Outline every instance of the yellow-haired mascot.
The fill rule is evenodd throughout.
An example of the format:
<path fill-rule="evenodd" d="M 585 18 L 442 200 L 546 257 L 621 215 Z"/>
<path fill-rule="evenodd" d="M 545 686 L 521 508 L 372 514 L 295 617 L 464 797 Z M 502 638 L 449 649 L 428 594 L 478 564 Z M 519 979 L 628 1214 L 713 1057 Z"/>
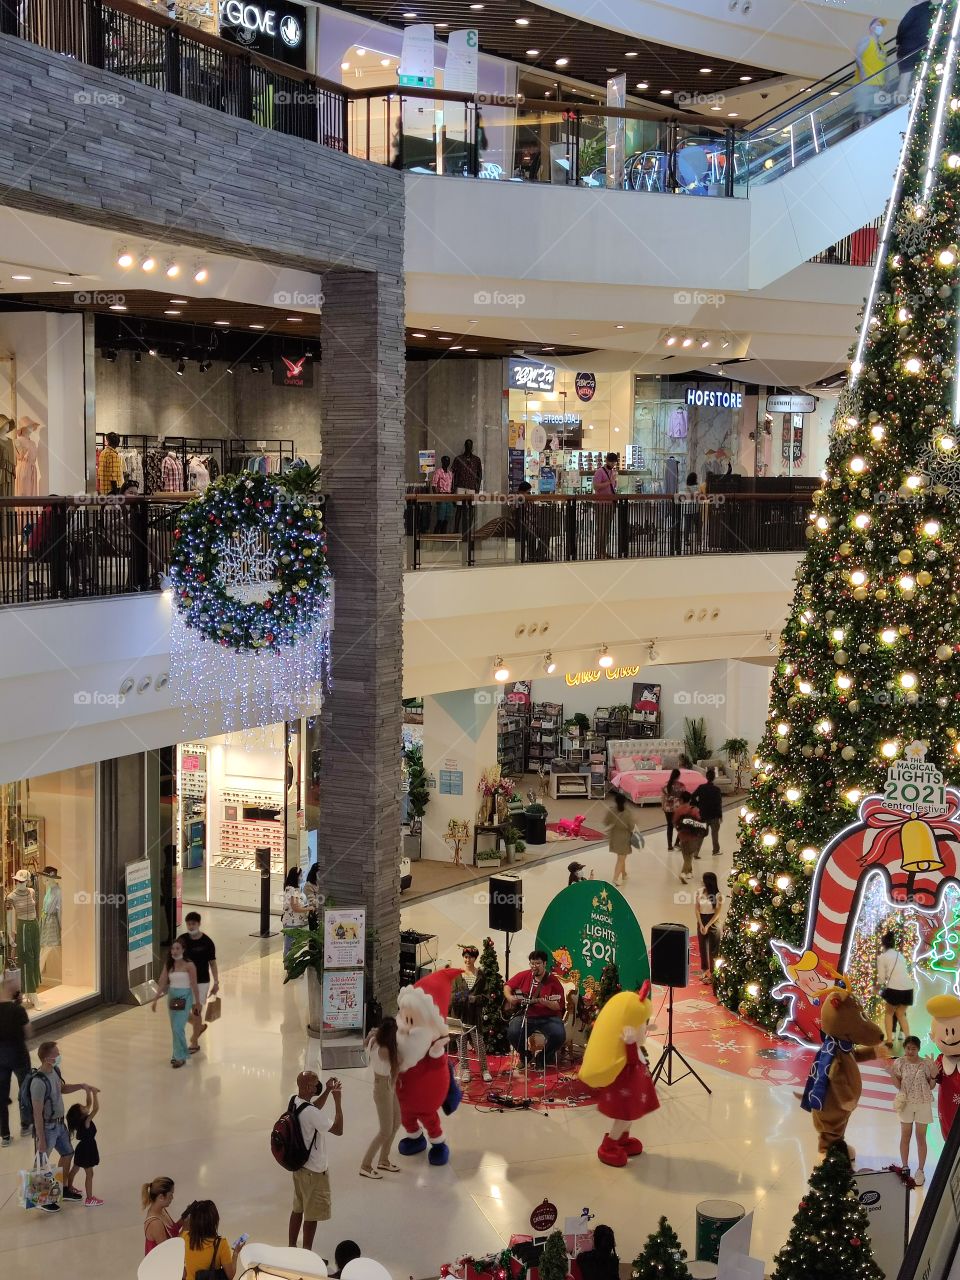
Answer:
<path fill-rule="evenodd" d="M 600 1011 L 591 1031 L 579 1076 L 580 1080 L 596 1093 L 598 1110 L 613 1122 L 598 1148 L 598 1158 L 605 1164 L 620 1167 L 627 1165 L 628 1158 L 642 1153 L 642 1142 L 630 1136 L 630 1124 L 659 1107 L 659 1100 L 644 1057 L 640 1053 L 652 1007 L 649 997 L 649 983 L 645 982 L 639 992 L 622 992 L 610 998 Z"/>

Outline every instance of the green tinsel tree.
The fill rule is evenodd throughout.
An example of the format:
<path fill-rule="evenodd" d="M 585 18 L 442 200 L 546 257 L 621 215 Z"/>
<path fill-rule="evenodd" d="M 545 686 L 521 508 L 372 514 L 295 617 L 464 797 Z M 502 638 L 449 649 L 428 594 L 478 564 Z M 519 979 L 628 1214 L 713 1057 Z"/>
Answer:
<path fill-rule="evenodd" d="M 931 48 L 918 82 L 919 103 L 905 145 L 880 244 L 879 269 L 865 304 L 862 327 L 836 414 L 823 486 L 815 493 L 806 532 L 809 539 L 774 670 L 767 727 L 757 750 L 755 780 L 741 815 L 740 843 L 714 986 L 723 1003 L 773 1029 L 785 1010 L 769 993 L 782 975 L 771 939 L 798 946 L 803 938 L 806 899 L 818 855 L 830 838 L 855 819 L 862 795 L 882 792 L 887 769 L 914 739 L 927 743 L 926 757 L 954 783 L 960 780 L 960 556 L 960 385 L 957 368 L 960 260 L 960 96 L 956 62 L 946 51 L 955 0 L 936 9 Z"/>
<path fill-rule="evenodd" d="M 557 1230 L 550 1233 L 545 1243 L 539 1266 L 540 1280 L 565 1280 L 569 1272 L 569 1262 L 563 1235 L 561 1231 Z"/>
<path fill-rule="evenodd" d="M 659 1219 L 658 1229 L 648 1237 L 642 1251 L 632 1263 L 632 1280 L 690 1280 L 690 1274 L 685 1262 L 687 1255 L 680 1242 L 679 1238 L 665 1216 Z"/>
<path fill-rule="evenodd" d="M 486 1044 L 487 1050 L 491 1052 L 506 1052 L 508 1045 L 506 1036 L 507 1024 L 502 1013 L 504 980 L 501 974 L 495 946 L 490 937 L 484 939 L 478 964 L 478 977 L 474 989 L 477 1024 Z"/>
<path fill-rule="evenodd" d="M 622 989 L 619 978 L 619 972 L 616 964 L 612 962 L 604 966 L 602 971 L 597 994 L 596 1007 L 598 1013 L 612 996 L 618 994 Z"/>
<path fill-rule="evenodd" d="M 860 1205 L 854 1182 L 851 1164 L 845 1143 L 833 1144 L 810 1177 L 808 1192 L 798 1207 L 787 1242 L 776 1256 L 772 1280 L 876 1280 L 882 1280 L 884 1273 L 874 1260 L 872 1247 L 869 1240 L 867 1211 Z"/>

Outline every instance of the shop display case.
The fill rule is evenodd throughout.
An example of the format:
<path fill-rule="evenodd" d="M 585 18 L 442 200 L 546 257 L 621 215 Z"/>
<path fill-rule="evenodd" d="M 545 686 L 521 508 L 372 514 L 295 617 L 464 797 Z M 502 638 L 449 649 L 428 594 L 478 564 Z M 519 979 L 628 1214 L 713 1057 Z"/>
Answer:
<path fill-rule="evenodd" d="M 275 790 L 224 788 L 219 795 L 220 820 L 217 845 L 213 853 L 210 869 L 210 899 L 237 906 L 258 907 L 260 899 L 260 876 L 256 866 L 256 849 L 266 848 L 270 850 L 271 898 L 280 893 L 284 871 L 284 824 L 282 818 L 281 791 L 278 785 Z"/>
<path fill-rule="evenodd" d="M 550 761 L 557 755 L 559 744 L 559 735 L 563 717 L 563 704 L 545 702 L 533 704 L 530 725 L 528 760 L 528 767 L 536 769 L 540 764 Z"/>
<path fill-rule="evenodd" d="M 503 776 L 516 777 L 524 772 L 527 754 L 528 718 L 523 705 L 511 705 L 498 707 L 497 746 L 497 759 Z"/>

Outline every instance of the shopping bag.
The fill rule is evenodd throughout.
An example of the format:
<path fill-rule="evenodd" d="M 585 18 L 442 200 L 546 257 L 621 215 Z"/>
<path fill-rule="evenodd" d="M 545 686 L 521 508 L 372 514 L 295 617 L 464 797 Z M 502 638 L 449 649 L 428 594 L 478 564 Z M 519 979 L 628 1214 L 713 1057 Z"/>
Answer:
<path fill-rule="evenodd" d="M 37 1153 L 33 1169 L 20 1171 L 19 1202 L 24 1210 L 38 1209 L 50 1204 L 60 1205 L 63 1197 L 62 1171 L 59 1165 L 54 1169 L 50 1166 L 46 1155 Z"/>
<path fill-rule="evenodd" d="M 219 996 L 215 996 L 208 999 L 203 1017 L 205 1022 L 210 1023 L 218 1020 L 221 1016 L 221 1001 Z"/>

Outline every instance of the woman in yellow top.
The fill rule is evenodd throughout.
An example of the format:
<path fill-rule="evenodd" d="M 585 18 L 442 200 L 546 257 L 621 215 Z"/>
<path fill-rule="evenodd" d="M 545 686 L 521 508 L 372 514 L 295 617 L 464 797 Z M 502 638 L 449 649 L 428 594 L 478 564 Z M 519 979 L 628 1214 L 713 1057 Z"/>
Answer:
<path fill-rule="evenodd" d="M 856 48 L 856 64 L 854 102 L 857 115 L 857 127 L 863 127 L 883 111 L 883 101 L 879 96 L 885 89 L 888 70 L 886 54 L 881 40 L 886 23 L 878 17 L 870 21 L 869 33 L 860 40 Z"/>
<path fill-rule="evenodd" d="M 227 1280 L 235 1280 L 236 1264 L 230 1244 L 220 1236 L 220 1219 L 216 1205 L 211 1200 L 199 1200 L 191 1203 L 184 1212 L 182 1236 L 185 1242 L 185 1259 L 184 1280 L 196 1280 L 197 1272 L 218 1267 L 222 1268 Z"/>

